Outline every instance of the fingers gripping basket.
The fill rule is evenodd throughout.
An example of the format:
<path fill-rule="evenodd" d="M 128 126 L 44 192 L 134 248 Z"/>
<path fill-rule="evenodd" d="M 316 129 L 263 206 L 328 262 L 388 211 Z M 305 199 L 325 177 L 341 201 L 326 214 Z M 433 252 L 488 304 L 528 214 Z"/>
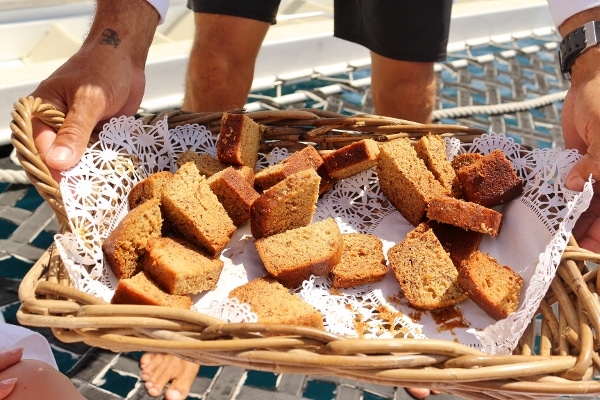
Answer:
<path fill-rule="evenodd" d="M 563 394 L 600 394 L 600 383 L 593 380 L 600 367 L 597 350 L 600 346 L 600 307 L 597 296 L 598 277 L 595 263 L 600 261 L 600 255 L 583 250 L 570 240 L 550 288 L 512 355 L 493 356 L 449 340 L 423 339 L 365 339 L 349 338 L 310 328 L 283 325 L 250 323 L 231 323 L 194 311 L 151 306 L 111 305 L 74 287 L 54 246 L 33 266 L 22 282 L 19 293 L 22 304 L 17 316 L 23 325 L 52 328 L 56 337 L 65 342 L 82 342 L 118 352 L 137 351 L 167 352 L 207 365 L 233 365 L 251 369 L 285 373 L 328 375 L 393 386 L 417 385 L 468 398 L 551 398 Z M 331 149 L 366 135 L 381 141 L 400 136 L 417 137 L 427 132 L 456 134 L 466 141 L 481 132 L 460 126 L 422 125 L 376 116 L 360 116 L 352 117 L 315 110 L 257 112 L 249 115 L 266 127 L 267 145 L 293 148 L 303 141 L 315 143 L 321 149 Z M 52 107 L 35 98 L 24 98 L 16 103 L 12 116 L 12 142 L 29 179 L 55 211 L 61 230 L 68 230 L 69 226 L 59 187 L 37 153 L 32 136 L 32 121 L 35 117 L 57 130 L 65 117 Z M 170 111 L 162 114 L 143 117 L 147 125 L 168 117 L 169 127 L 193 123 L 205 124 L 215 133 L 219 128 L 221 113 L 189 113 Z"/>

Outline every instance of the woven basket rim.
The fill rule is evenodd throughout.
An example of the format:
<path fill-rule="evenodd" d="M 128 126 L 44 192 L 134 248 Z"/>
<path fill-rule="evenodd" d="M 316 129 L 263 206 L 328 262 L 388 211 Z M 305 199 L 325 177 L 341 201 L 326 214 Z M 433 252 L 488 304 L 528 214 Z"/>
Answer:
<path fill-rule="evenodd" d="M 469 398 L 481 398 L 482 391 L 501 393 L 507 398 L 522 398 L 523 394 L 552 397 L 563 394 L 600 393 L 600 383 L 592 380 L 594 373 L 600 369 L 600 356 L 596 353 L 600 343 L 594 332 L 600 332 L 600 310 L 596 285 L 597 269 L 589 269 L 586 264 L 600 262 L 600 255 L 583 249 L 571 238 L 551 288 L 540 306 L 540 332 L 536 332 L 536 320 L 532 322 L 512 356 L 491 356 L 450 341 L 431 339 L 346 339 L 312 328 L 267 324 L 239 324 L 225 323 L 194 311 L 152 306 L 111 305 L 77 290 L 72 286 L 56 249 L 51 248 L 34 265 L 23 280 L 19 289 L 21 304 L 17 317 L 22 324 L 50 328 L 61 341 L 85 343 L 115 351 L 157 351 L 168 352 L 193 361 L 211 365 L 234 365 L 252 369 L 306 374 L 308 367 L 314 375 L 323 374 L 394 386 L 418 385 Z M 317 110 L 303 109 L 246 113 L 280 137 L 283 128 L 302 128 L 302 135 L 285 131 L 285 140 L 291 143 L 325 136 L 333 130 L 354 130 L 374 132 L 381 141 L 393 138 L 401 131 L 404 136 L 417 137 L 431 131 L 432 126 L 378 116 L 348 116 Z M 58 185 L 52 178 L 48 169 L 40 159 L 33 142 L 31 119 L 38 118 L 55 129 L 61 126 L 64 115 L 38 98 L 26 97 L 15 103 L 11 122 L 12 142 L 25 171 L 40 194 L 51 206 L 63 231 L 69 228 Z M 162 113 L 141 116 L 143 123 L 151 125 L 167 117 L 170 127 L 191 123 L 205 124 L 216 129 L 223 113 L 190 113 L 169 109 Z M 437 132 L 457 135 L 468 140 L 482 131 L 466 127 L 435 124 Z M 539 335 L 539 349 L 535 349 L 535 335 Z M 321 141 L 326 149 L 332 142 Z"/>

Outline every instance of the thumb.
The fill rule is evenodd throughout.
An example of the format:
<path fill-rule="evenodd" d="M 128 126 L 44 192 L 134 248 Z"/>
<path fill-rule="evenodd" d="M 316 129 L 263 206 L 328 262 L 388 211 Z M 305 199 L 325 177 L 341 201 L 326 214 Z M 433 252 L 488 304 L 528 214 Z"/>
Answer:
<path fill-rule="evenodd" d="M 54 140 L 46 154 L 45 161 L 47 165 L 51 168 L 59 170 L 64 170 L 69 168 L 76 164 L 81 158 L 88 144 L 92 131 L 99 121 L 99 118 L 90 113 L 82 112 L 78 112 L 76 108 L 72 108 L 66 115 L 63 125 L 58 131 Z"/>
<path fill-rule="evenodd" d="M 583 159 L 576 163 L 568 174 L 565 181 L 565 185 L 568 189 L 576 191 L 583 191 L 584 186 L 585 182 L 589 179 L 590 175 L 595 176 L 600 176 L 600 170 L 598 170 L 598 164 L 594 162 L 587 153 L 583 158 Z M 594 168 L 596 172 L 594 174 Z"/>
<path fill-rule="evenodd" d="M 597 139 L 597 135 L 591 135 L 592 139 L 585 151 L 581 151 L 579 146 L 574 146 L 583 154 L 583 158 L 575 164 L 567 176 L 565 184 L 568 189 L 579 191 L 583 191 L 584 183 L 587 182 L 590 176 L 597 181 L 600 181 L 600 140 Z"/>

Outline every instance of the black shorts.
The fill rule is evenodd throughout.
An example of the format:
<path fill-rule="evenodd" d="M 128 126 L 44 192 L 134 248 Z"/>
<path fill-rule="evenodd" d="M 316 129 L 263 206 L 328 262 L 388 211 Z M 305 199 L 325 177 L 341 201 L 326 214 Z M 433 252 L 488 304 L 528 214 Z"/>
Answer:
<path fill-rule="evenodd" d="M 272 24 L 276 24 L 276 17 L 280 0 L 188 0 L 188 8 L 195 12 L 200 12 L 204 13 L 229 15 L 257 20 Z"/>
<path fill-rule="evenodd" d="M 381 56 L 399 60 L 427 62 L 443 61 L 446 56 L 453 0 L 334 0 L 334 36 L 362 45 Z M 223 14 L 253 19 L 273 24 L 275 23 L 280 0 L 188 0 L 188 7 L 196 12 Z"/>

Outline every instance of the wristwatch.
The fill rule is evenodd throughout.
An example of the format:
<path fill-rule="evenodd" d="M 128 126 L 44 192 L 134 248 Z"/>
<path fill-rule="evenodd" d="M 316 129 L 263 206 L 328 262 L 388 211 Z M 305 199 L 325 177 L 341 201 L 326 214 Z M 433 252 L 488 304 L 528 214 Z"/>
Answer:
<path fill-rule="evenodd" d="M 571 80 L 571 68 L 574 62 L 579 56 L 600 43 L 600 21 L 591 21 L 567 34 L 563 39 L 560 44 L 558 55 L 562 74 L 565 79 L 569 81 Z"/>

